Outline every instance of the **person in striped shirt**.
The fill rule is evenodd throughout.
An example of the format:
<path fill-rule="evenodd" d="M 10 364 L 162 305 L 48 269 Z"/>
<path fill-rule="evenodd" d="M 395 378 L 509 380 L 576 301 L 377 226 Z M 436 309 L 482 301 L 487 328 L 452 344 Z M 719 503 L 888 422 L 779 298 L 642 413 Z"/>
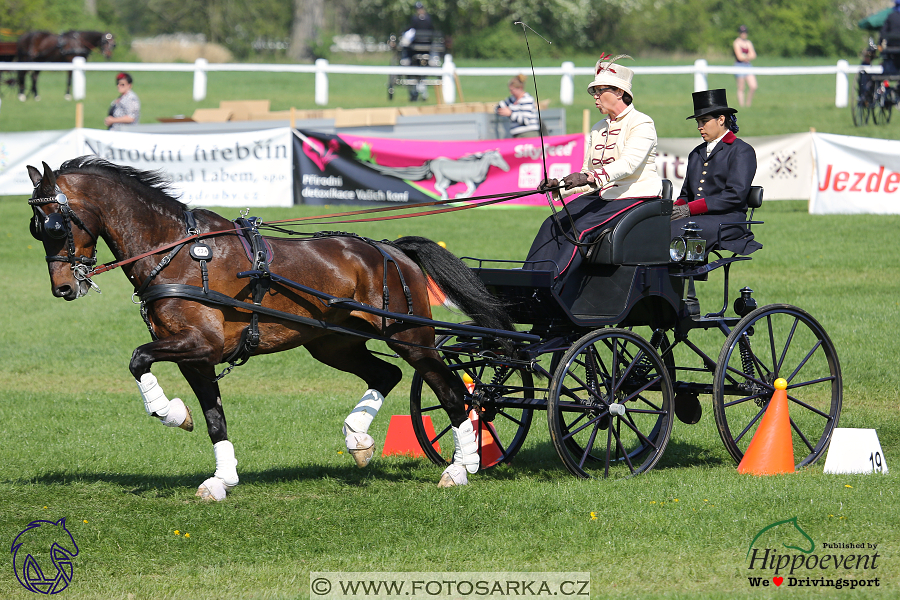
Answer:
<path fill-rule="evenodd" d="M 532 96 L 525 91 L 524 86 L 526 77 L 520 74 L 509 81 L 508 86 L 511 96 L 500 102 L 496 110 L 497 114 L 510 119 L 510 133 L 513 138 L 540 136 L 540 122 L 535 102 Z"/>

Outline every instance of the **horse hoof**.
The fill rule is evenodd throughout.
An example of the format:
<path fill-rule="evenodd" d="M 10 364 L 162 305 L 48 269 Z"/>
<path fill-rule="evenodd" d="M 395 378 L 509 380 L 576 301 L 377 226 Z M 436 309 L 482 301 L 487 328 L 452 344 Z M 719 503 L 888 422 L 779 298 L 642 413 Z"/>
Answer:
<path fill-rule="evenodd" d="M 41 99 L 42 98 L 38 95 L 37 95 L 33 97 L 35 101 L 40 101 Z"/>
<path fill-rule="evenodd" d="M 67 94 L 63 96 L 66 101 L 70 101 L 72 100 L 72 96 L 70 94 Z"/>
<path fill-rule="evenodd" d="M 192 432 L 194 428 L 194 423 L 192 418 L 192 414 L 189 406 L 185 405 L 187 411 L 187 415 L 183 423 L 179 427 L 189 432 Z"/>
<path fill-rule="evenodd" d="M 374 445 L 365 449 L 357 449 L 348 451 L 354 459 L 358 467 L 362 468 L 366 467 L 374 456 Z"/>
<path fill-rule="evenodd" d="M 228 488 L 220 478 L 212 477 L 205 481 L 199 486 L 195 496 L 207 501 L 223 501 L 226 497 Z"/>
<path fill-rule="evenodd" d="M 374 440 L 370 435 L 352 432 L 346 436 L 346 445 L 348 450 L 359 468 L 363 468 L 367 466 L 373 457 L 375 449 Z"/>
<path fill-rule="evenodd" d="M 26 97 L 24 94 L 20 94 L 19 93 L 18 98 L 21 102 L 25 102 L 27 98 Z"/>
<path fill-rule="evenodd" d="M 438 486 L 440 488 L 446 488 L 467 485 L 468 481 L 466 470 L 463 466 L 455 464 L 450 464 L 444 471 L 441 476 Z"/>

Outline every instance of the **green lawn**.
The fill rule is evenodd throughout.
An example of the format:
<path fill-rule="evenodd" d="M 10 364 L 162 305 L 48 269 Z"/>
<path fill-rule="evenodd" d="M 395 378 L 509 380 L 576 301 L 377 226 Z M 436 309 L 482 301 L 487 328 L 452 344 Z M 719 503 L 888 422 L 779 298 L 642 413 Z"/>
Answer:
<path fill-rule="evenodd" d="M 761 76 L 753 106 L 739 111 L 741 136 L 758 136 L 804 132 L 814 128 L 820 132 L 892 139 L 900 138 L 900 119 L 886 125 L 853 126 L 850 109 L 834 107 L 835 75 L 805 75 L 800 76 Z M 207 98 L 199 103 L 192 99 L 193 73 L 135 73 L 134 88 L 142 102 L 142 123 L 156 123 L 156 118 L 191 113 L 197 108 L 217 107 L 221 100 L 270 99 L 272 110 L 323 108 L 314 103 L 314 74 L 254 73 L 209 73 Z M 692 112 L 693 75 L 637 75 L 634 82 L 635 105 L 654 118 L 659 137 L 693 137 L 697 135 L 694 122 L 684 120 Z M 63 100 L 65 73 L 45 72 L 40 77 L 41 102 L 18 103 L 11 89 L 3 96 L 0 111 L 0 131 L 19 131 L 69 129 L 75 126 L 76 103 Z M 402 92 L 389 101 L 386 90 L 387 77 L 331 74 L 329 78 L 329 107 L 354 108 L 409 105 L 408 98 Z M 102 128 L 110 101 L 116 96 L 113 73 L 87 72 L 87 96 L 83 102 L 85 127 Z M 509 77 L 461 77 L 462 94 L 457 94 L 457 101 L 498 101 L 507 95 L 506 84 Z M 570 133 L 581 132 L 583 109 L 590 109 L 591 124 L 600 118 L 585 90 L 591 78 L 579 75 L 575 81 L 575 103 L 566 108 L 567 129 Z M 539 75 L 537 82 L 540 99 L 551 101 L 551 108 L 559 108 L 560 77 Z M 771 59 L 754 61 L 756 66 L 835 65 L 838 58 L 822 59 Z M 524 59 L 516 62 L 458 60 L 459 67 L 519 67 L 529 75 L 528 63 Z M 729 75 L 709 75 L 710 88 L 722 87 L 728 90 L 732 106 L 737 106 L 734 78 Z M 693 60 L 647 59 L 634 60 L 634 66 L 687 65 Z M 595 57 L 577 57 L 572 59 L 578 67 L 594 66 Z M 389 56 L 365 58 L 368 64 L 389 64 Z M 535 66 L 560 66 L 561 62 L 543 58 Z M 335 57 L 332 63 L 345 64 L 357 59 L 350 57 Z M 529 78 L 528 88 L 533 94 L 533 80 Z M 435 103 L 434 93 L 428 102 Z"/>
<path fill-rule="evenodd" d="M 213 455 L 202 422 L 193 433 L 166 429 L 147 416 L 127 367 L 133 348 L 150 340 L 124 276 L 114 271 L 95 278 L 103 291 L 69 303 L 51 297 L 43 252 L 24 226 L 31 213 L 23 197 L 0 197 L 0 219 L 8 225 L 0 240 L 0 541 L 9 544 L 30 521 L 65 519 L 79 548 L 72 582 L 60 597 L 108 599 L 307 598 L 310 571 L 588 571 L 594 598 L 753 598 L 778 592 L 800 598 L 893 598 L 900 580 L 896 458 L 900 453 L 898 346 L 894 332 L 900 311 L 897 289 L 900 271 L 892 251 L 900 217 L 879 215 L 808 215 L 805 202 L 769 202 L 756 215 L 767 223 L 754 229 L 765 248 L 733 270 L 731 291 L 750 285 L 760 305 L 784 301 L 806 309 L 821 322 L 838 348 L 844 379 L 843 427 L 876 428 L 891 473 L 883 475 L 826 476 L 820 463 L 794 475 L 758 478 L 738 475 L 717 434 L 708 397 L 698 425 L 676 424 L 665 456 L 654 472 L 625 481 L 577 480 L 565 472 L 550 442 L 543 413 L 538 413 L 516 463 L 474 475 L 468 488 L 437 489 L 440 468 L 421 460 L 379 457 L 365 470 L 358 470 L 344 451 L 340 423 L 364 390 L 359 380 L 319 365 L 303 350 L 255 358 L 222 381 L 223 400 L 238 458 L 241 483 L 224 503 L 204 503 L 193 498 L 196 486 L 214 471 Z M 773 574 L 748 569 L 747 550 L 755 535 L 768 525 L 794 517 L 815 543 L 819 555 L 853 552 L 822 549 L 822 543 L 878 543 L 879 565 L 873 570 L 811 569 L 794 575 L 879 579 L 880 587 L 846 590 L 795 587 L 777 592 L 750 587 L 749 576 Z M 354 226 L 358 232 L 378 239 L 420 234 L 443 242 L 456 254 L 511 259 L 523 257 L 545 210 L 519 209 L 461 212 L 431 217 Z M 390 414 L 408 414 L 409 369 L 371 429 L 377 440 L 383 441 Z M 198 404 L 172 364 L 153 367 L 169 396 L 183 397 L 198 417 Z M 9 559 L 0 574 L 0 598 L 32 598 L 14 577 Z M 721 274 L 698 287 L 704 309 L 721 303 Z M 257 209 L 253 213 L 269 221 L 313 213 L 315 208 Z M 710 333 L 695 340 L 714 357 L 724 338 Z M 100 261 L 112 259 L 103 246 Z"/>

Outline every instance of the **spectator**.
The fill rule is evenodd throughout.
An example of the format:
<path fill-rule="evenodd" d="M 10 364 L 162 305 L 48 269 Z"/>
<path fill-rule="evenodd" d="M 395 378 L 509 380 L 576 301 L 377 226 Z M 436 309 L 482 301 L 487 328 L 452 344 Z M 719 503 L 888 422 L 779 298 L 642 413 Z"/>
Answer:
<path fill-rule="evenodd" d="M 533 97 L 525 91 L 524 86 L 526 79 L 524 75 L 520 74 L 509 81 L 508 86 L 511 95 L 500 102 L 496 110 L 498 115 L 510 118 L 510 134 L 513 138 L 526 137 L 534 137 L 540 135 L 540 121 L 535 102 Z"/>
<path fill-rule="evenodd" d="M 733 52 L 736 60 L 735 66 L 741 67 L 749 69 L 752 66 L 751 61 L 757 57 L 753 44 L 748 38 L 748 31 L 745 25 L 739 26 L 739 36 L 733 41 Z M 737 92 L 738 102 L 740 106 L 751 106 L 752 102 L 753 96 L 758 86 L 755 77 L 751 72 L 741 73 L 740 72 L 735 75 L 737 82 Z M 747 88 L 747 93 L 746 98 L 744 93 L 745 83 Z"/>
<path fill-rule="evenodd" d="M 132 88 L 133 80 L 129 73 L 119 73 L 116 77 L 116 83 L 118 91 L 120 95 L 111 103 L 108 114 L 104 122 L 108 129 L 113 130 L 121 130 L 123 125 L 139 123 L 140 114 L 140 100 Z"/>

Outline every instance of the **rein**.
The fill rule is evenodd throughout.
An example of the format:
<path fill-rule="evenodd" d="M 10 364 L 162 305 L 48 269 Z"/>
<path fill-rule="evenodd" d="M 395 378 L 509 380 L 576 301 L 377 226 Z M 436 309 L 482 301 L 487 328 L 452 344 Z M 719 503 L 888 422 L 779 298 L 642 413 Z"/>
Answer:
<path fill-rule="evenodd" d="M 346 219 L 332 220 L 339 217 L 363 215 L 382 212 L 438 206 L 458 202 L 458 200 L 443 200 L 407 205 L 382 207 L 337 213 L 273 221 L 266 222 L 264 226 L 274 230 L 291 234 L 297 233 L 273 225 L 314 221 L 316 225 L 355 223 L 409 218 L 457 211 L 486 206 L 534 194 L 534 191 L 523 191 L 510 194 L 497 194 L 474 197 L 469 200 L 478 201 L 472 204 L 406 214 L 360 219 Z M 234 227 L 224 230 L 193 234 L 181 239 L 127 259 L 106 263 L 91 271 L 91 276 L 103 273 L 170 249 L 193 240 L 235 233 Z"/>

